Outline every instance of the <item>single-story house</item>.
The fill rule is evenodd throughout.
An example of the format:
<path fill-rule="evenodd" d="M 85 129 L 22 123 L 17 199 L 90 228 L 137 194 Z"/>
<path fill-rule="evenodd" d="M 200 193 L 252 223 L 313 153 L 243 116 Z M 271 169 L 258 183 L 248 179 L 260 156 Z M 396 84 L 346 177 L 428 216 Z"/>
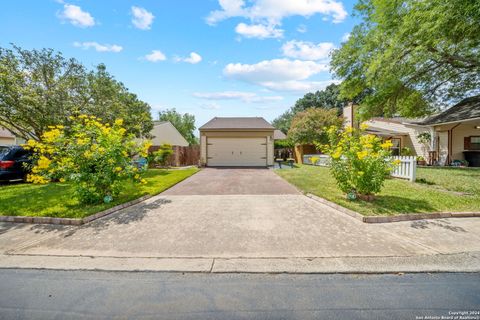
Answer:
<path fill-rule="evenodd" d="M 200 157 L 202 162 L 208 166 L 229 166 L 260 167 L 271 166 L 275 163 L 273 158 L 274 150 L 274 127 L 262 117 L 215 117 L 199 128 L 200 134 Z"/>
<path fill-rule="evenodd" d="M 393 145 L 392 150 L 394 154 L 399 155 L 402 148 L 407 147 L 412 151 L 413 155 L 422 156 L 431 164 L 440 165 L 449 165 L 456 160 L 467 160 L 470 166 L 480 166 L 479 160 L 480 154 L 480 95 L 462 100 L 457 104 L 443 111 L 425 119 L 407 119 L 398 117 L 388 118 L 373 118 L 365 122 L 368 126 L 367 132 L 382 137 L 386 140 L 392 140 Z M 344 109 L 345 126 L 356 125 L 353 114 L 353 106 L 349 106 Z M 422 134 L 430 135 L 430 142 L 422 143 L 418 137 Z"/>
<path fill-rule="evenodd" d="M 173 146 L 188 146 L 189 144 L 188 142 L 172 124 L 168 121 L 154 121 L 154 127 L 150 133 L 153 138 L 151 139 L 152 143 L 152 146 L 159 146 L 163 144 L 169 144 Z"/>
<path fill-rule="evenodd" d="M 5 145 L 17 145 L 24 144 L 25 142 L 25 140 L 14 135 L 9 131 L 2 127 L 0 127 L 0 146 Z"/>

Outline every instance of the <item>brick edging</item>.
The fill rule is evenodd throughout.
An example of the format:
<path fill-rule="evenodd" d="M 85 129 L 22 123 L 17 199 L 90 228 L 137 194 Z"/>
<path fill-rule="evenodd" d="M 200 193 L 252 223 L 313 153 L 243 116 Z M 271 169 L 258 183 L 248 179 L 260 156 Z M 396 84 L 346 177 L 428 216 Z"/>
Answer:
<path fill-rule="evenodd" d="M 154 196 L 152 195 L 146 195 L 139 198 L 133 200 L 110 208 L 96 213 L 81 219 L 67 218 L 42 217 L 20 216 L 0 216 L 0 222 L 28 223 L 39 224 L 69 225 L 81 225 L 103 217 L 118 211 L 125 208 L 135 205 L 148 199 Z"/>
<path fill-rule="evenodd" d="M 314 200 L 331 207 L 356 219 L 362 222 L 367 223 L 385 223 L 405 221 L 410 221 L 428 219 L 453 218 L 476 217 L 480 217 L 480 212 L 444 212 L 422 213 L 403 214 L 399 215 L 389 216 L 365 216 L 355 211 L 351 210 L 332 202 L 320 197 L 307 193 L 306 196 Z"/>

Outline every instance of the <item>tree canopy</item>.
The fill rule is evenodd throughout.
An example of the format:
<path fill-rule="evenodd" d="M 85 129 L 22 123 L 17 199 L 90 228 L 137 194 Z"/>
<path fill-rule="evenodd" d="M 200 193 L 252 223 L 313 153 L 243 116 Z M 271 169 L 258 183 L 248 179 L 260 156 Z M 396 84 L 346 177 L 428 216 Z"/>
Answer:
<path fill-rule="evenodd" d="M 342 98 L 351 99 L 361 94 L 365 96 L 361 103 L 361 114 L 365 117 L 378 115 L 389 116 L 397 114 L 408 117 L 422 116 L 432 112 L 434 108 L 478 93 L 480 89 L 480 33 L 478 32 L 480 23 L 480 2 L 469 0 L 431 0 L 427 1 L 411 0 L 359 0 L 354 13 L 362 18 L 362 22 L 354 27 L 349 38 L 332 56 L 332 69 L 336 76 L 343 80 L 340 91 Z"/>
<path fill-rule="evenodd" d="M 293 119 L 288 134 L 288 139 L 296 144 L 304 144 L 325 143 L 327 138 L 325 130 L 326 127 L 335 126 L 341 126 L 342 120 L 338 115 L 337 109 L 309 108 L 307 110 L 297 113 Z"/>
<path fill-rule="evenodd" d="M 12 49 L 0 48 L 0 125 L 16 135 L 25 139 L 40 139 L 49 126 L 60 125 L 68 126 L 71 121 L 69 117 L 81 114 L 91 115 L 101 118 L 104 122 L 112 124 L 116 119 L 123 118 L 127 133 L 133 133 L 138 137 L 148 135 L 153 127 L 150 112 L 150 106 L 138 98 L 106 71 L 106 67 L 101 63 L 94 71 L 89 71 L 77 60 L 64 58 L 62 54 L 51 49 L 33 50 L 25 50 L 13 45 Z"/>
<path fill-rule="evenodd" d="M 335 84 L 331 84 L 324 89 L 324 90 L 306 94 L 301 98 L 296 101 L 295 105 L 278 117 L 272 121 L 274 127 L 286 133 L 287 133 L 290 127 L 292 120 L 296 114 L 305 110 L 312 108 L 334 109 L 338 114 L 342 114 L 342 109 L 348 101 L 346 100 L 341 100 L 339 96 L 339 85 Z"/>
<path fill-rule="evenodd" d="M 196 128 L 195 125 L 195 116 L 191 114 L 187 113 L 183 114 L 177 112 L 175 108 L 168 109 L 159 112 L 159 121 L 169 121 L 180 133 L 188 142 L 190 144 L 198 144 L 198 140 L 194 133 Z"/>

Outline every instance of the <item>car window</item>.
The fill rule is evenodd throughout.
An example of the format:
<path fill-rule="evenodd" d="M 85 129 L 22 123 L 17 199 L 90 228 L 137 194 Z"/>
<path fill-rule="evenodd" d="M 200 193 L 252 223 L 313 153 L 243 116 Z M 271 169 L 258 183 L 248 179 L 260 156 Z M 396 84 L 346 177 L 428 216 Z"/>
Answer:
<path fill-rule="evenodd" d="M 8 147 L 0 147 L 0 160 L 6 160 L 6 158 L 9 154 L 11 149 Z"/>

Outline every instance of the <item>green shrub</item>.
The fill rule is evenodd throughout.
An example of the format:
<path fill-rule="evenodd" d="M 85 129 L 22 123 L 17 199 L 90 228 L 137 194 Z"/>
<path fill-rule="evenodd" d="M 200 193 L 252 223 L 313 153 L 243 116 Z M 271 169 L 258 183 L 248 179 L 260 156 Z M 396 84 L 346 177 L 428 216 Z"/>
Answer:
<path fill-rule="evenodd" d="M 150 162 L 154 164 L 159 164 L 157 165 L 165 166 L 167 162 L 169 156 L 173 154 L 173 149 L 172 145 L 168 144 L 162 144 L 159 149 L 153 152 L 150 157 Z"/>

